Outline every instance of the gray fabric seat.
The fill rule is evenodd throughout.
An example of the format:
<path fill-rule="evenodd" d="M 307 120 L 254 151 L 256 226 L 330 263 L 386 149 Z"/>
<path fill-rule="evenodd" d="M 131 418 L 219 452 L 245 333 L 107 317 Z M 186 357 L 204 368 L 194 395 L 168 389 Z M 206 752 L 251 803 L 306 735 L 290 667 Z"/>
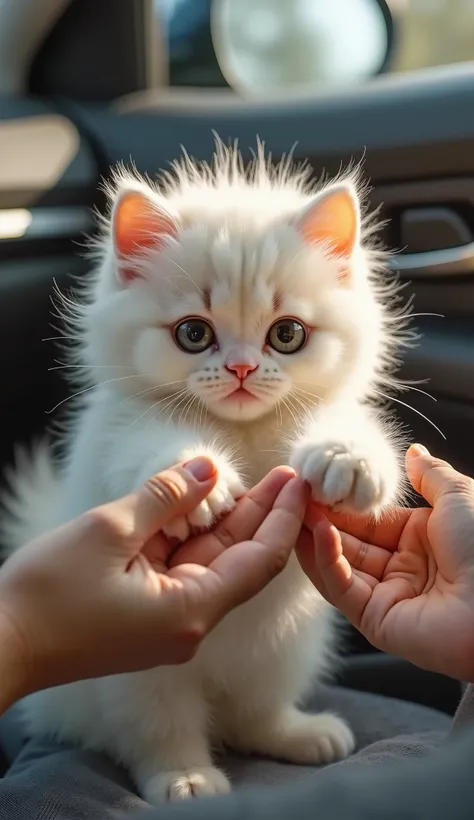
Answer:
<path fill-rule="evenodd" d="M 46 817 L 51 820 L 108 820 L 118 812 L 127 812 L 147 806 L 136 794 L 133 785 L 126 772 L 102 755 L 61 746 L 49 741 L 34 740 L 27 743 L 16 758 L 4 779 L 0 783 L 0 820 L 29 820 Z M 356 734 L 358 747 L 371 753 L 372 745 L 378 762 L 383 760 L 385 739 L 397 737 L 405 753 L 416 757 L 435 748 L 443 742 L 451 724 L 450 716 L 423 706 L 380 696 L 335 687 L 319 691 L 308 701 L 308 710 L 331 709 L 349 720 Z M 230 774 L 235 789 L 288 783 L 314 776 L 316 768 L 228 754 L 219 761 Z M 387 754 L 398 745 L 387 744 Z M 10 731 L 14 731 L 10 716 L 6 716 L 10 721 Z"/>

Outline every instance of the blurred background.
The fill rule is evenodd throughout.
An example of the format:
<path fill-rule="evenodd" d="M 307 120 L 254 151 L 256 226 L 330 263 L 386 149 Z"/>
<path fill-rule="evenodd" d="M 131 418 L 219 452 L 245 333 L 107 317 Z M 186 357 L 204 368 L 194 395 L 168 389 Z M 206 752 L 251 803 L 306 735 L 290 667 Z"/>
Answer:
<path fill-rule="evenodd" d="M 397 73 L 467 61 L 474 59 L 474 0 L 390 0 L 386 4 L 369 0 L 226 0 L 212 4 L 211 0 L 154 0 L 156 13 L 161 21 L 168 41 L 171 85 L 218 87 L 236 85 L 239 91 L 251 93 L 255 86 L 310 84 L 315 87 L 356 83 L 381 70 Z M 387 55 L 387 30 L 383 7 L 388 6 L 393 20 L 393 29 Z"/>
<path fill-rule="evenodd" d="M 395 75 L 474 60 L 474 0 L 0 0 L 0 95 L 29 91 L 91 99 L 111 99 L 133 91 L 162 88 L 231 90 L 241 97 L 264 97 L 294 89 L 312 93 L 363 84 L 381 73 Z M 133 70 L 128 61 L 135 62 L 138 41 L 146 77 L 132 79 Z M 82 77 L 71 78 L 80 62 Z M 110 68 L 108 75 L 101 64 L 106 62 Z"/>

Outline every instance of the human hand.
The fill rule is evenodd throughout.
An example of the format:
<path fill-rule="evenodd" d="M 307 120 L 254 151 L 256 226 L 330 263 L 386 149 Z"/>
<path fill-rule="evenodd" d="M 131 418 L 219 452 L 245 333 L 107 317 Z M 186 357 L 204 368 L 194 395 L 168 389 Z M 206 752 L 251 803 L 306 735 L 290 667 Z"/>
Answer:
<path fill-rule="evenodd" d="M 379 523 L 367 518 L 357 518 L 312 506 L 308 510 L 305 524 L 315 533 L 303 532 L 297 547 L 297 553 L 303 569 L 324 597 L 344 614 L 349 620 L 375 647 L 403 657 L 420 667 L 466 681 L 474 681 L 474 481 L 455 471 L 449 464 L 432 457 L 422 446 L 414 445 L 407 453 L 406 464 L 408 476 L 413 486 L 430 504 L 431 508 L 408 509 L 392 508 Z"/>
<path fill-rule="evenodd" d="M 309 494 L 304 484 L 289 468 L 277 468 L 240 500 L 234 511 L 210 532 L 192 539 L 174 555 L 172 545 L 159 531 L 168 521 L 193 509 L 212 489 L 218 477 L 212 461 L 201 458 L 155 475 L 135 494 L 94 510 L 19 549 L 0 569 L 0 710 L 31 691 L 79 679 L 138 670 L 162 664 L 182 663 L 192 658 L 204 636 L 228 611 L 259 592 L 284 566 L 300 532 Z"/>

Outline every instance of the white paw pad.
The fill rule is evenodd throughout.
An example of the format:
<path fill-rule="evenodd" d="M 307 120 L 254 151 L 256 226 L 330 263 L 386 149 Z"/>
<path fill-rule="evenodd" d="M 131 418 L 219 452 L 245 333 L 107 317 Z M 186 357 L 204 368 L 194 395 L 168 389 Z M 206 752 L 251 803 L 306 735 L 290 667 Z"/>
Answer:
<path fill-rule="evenodd" d="M 158 774 L 144 785 L 142 792 L 144 799 L 152 805 L 158 805 L 165 802 L 177 801 L 197 797 L 209 796 L 229 793 L 231 789 L 230 783 L 226 776 L 217 768 L 210 766 L 208 767 L 198 767 L 187 770 L 168 771 Z"/>
<path fill-rule="evenodd" d="M 360 513 L 378 510 L 383 503 L 386 492 L 381 472 L 373 462 L 373 458 L 365 457 L 360 453 L 352 451 L 348 445 L 332 442 L 319 445 L 310 445 L 300 448 L 295 454 L 292 460 L 292 465 L 296 470 L 312 487 L 314 499 L 327 506 Z"/>

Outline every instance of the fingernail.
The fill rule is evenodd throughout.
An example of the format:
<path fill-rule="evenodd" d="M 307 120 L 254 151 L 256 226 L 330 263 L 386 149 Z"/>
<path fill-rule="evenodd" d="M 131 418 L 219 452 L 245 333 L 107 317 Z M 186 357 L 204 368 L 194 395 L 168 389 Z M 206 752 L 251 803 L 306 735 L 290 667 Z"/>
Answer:
<path fill-rule="evenodd" d="M 201 456 L 195 458 L 183 465 L 184 469 L 194 477 L 198 482 L 205 482 L 214 476 L 216 472 L 216 467 L 210 458 Z"/>
<path fill-rule="evenodd" d="M 408 453 L 409 455 L 414 457 L 425 456 L 429 456 L 430 454 L 428 450 L 424 445 L 416 443 L 410 446 Z"/>

